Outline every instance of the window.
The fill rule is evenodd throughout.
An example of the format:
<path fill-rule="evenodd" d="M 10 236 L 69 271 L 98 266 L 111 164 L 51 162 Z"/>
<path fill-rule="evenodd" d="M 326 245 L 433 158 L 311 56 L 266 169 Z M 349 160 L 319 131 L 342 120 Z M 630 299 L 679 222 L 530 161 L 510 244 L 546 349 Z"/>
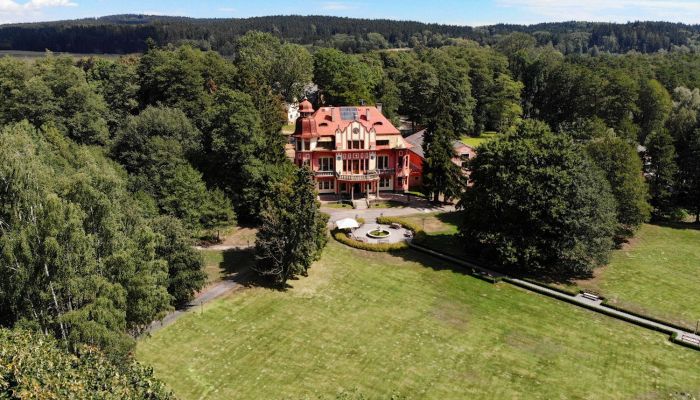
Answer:
<path fill-rule="evenodd" d="M 377 140 L 376 143 L 377 146 L 388 146 L 389 144 L 389 140 Z"/>
<path fill-rule="evenodd" d="M 403 168 L 404 164 L 404 157 L 399 157 L 398 160 L 398 168 L 401 169 Z"/>
<path fill-rule="evenodd" d="M 389 167 L 389 157 L 385 155 L 381 156 L 378 156 L 377 159 L 377 169 L 388 169 Z"/>
<path fill-rule="evenodd" d="M 384 178 L 380 178 L 379 185 L 380 188 L 390 188 L 390 179 L 392 178 L 385 177 Z"/>
<path fill-rule="evenodd" d="M 322 180 L 324 181 L 319 181 L 318 186 L 319 186 L 319 190 L 330 190 L 334 189 L 334 181 L 332 180 Z"/>
<path fill-rule="evenodd" d="M 334 142 L 318 142 L 316 147 L 319 149 L 328 150 L 334 150 Z"/>
<path fill-rule="evenodd" d="M 304 140 L 304 149 L 308 151 L 309 150 L 311 149 L 310 144 L 311 143 L 310 140 Z"/>
<path fill-rule="evenodd" d="M 301 139 L 297 139 L 296 142 L 296 149 L 297 151 L 301 151 L 302 149 L 302 143 Z"/>
<path fill-rule="evenodd" d="M 399 187 L 403 187 L 404 184 L 403 177 L 399 177 L 398 180 L 398 185 Z"/>
<path fill-rule="evenodd" d="M 347 149 L 364 149 L 364 140 L 348 140 L 347 143 Z"/>
<path fill-rule="evenodd" d="M 323 158 L 319 158 L 319 171 L 330 171 L 334 170 L 334 159 L 331 157 L 321 157 Z"/>

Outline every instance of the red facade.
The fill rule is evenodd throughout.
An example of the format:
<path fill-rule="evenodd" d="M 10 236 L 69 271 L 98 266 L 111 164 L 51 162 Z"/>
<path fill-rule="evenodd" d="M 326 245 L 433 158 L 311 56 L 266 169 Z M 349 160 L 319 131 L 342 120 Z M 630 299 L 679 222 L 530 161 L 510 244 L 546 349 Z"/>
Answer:
<path fill-rule="evenodd" d="M 400 132 L 386 119 L 376 107 L 363 106 L 357 107 L 323 107 L 314 112 L 309 102 L 305 101 L 300 104 L 300 116 L 297 120 L 294 136 L 295 158 L 296 165 L 308 165 L 313 170 L 319 193 L 329 193 L 348 196 L 353 198 L 368 194 L 377 194 L 381 191 L 395 191 L 402 192 L 408 190 L 411 171 L 409 145 L 401 136 Z"/>

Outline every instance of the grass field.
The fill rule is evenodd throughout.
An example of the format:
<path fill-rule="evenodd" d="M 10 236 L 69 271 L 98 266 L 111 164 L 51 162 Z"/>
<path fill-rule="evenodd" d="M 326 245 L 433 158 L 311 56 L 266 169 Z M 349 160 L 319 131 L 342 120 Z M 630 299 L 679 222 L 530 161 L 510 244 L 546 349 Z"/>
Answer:
<path fill-rule="evenodd" d="M 633 240 L 622 249 L 614 251 L 609 265 L 596 271 L 595 278 L 585 281 L 576 281 L 578 287 L 598 292 L 607 297 L 610 302 L 634 311 L 641 312 L 675 323 L 682 324 L 693 329 L 700 318 L 700 229 L 694 228 L 691 224 L 671 226 L 644 225 Z"/>
<path fill-rule="evenodd" d="M 369 253 L 351 249 L 330 241 L 322 259 L 313 266 L 308 277 L 293 282 L 286 292 L 257 287 L 241 291 L 205 306 L 204 314 L 192 313 L 138 343 L 137 357 L 155 367 L 156 375 L 165 380 L 181 399 L 278 399 L 333 398 L 341 389 L 356 389 L 368 398 L 388 398 L 392 393 L 412 398 L 461 399 L 681 399 L 679 392 L 700 396 L 699 352 L 671 344 L 665 336 L 503 284 L 492 285 L 449 269 L 441 262 L 410 251 L 398 254 Z"/>
<path fill-rule="evenodd" d="M 480 145 L 497 137 L 498 133 L 496 132 L 483 132 L 480 136 L 476 137 L 468 136 L 462 136 L 461 141 L 465 144 L 469 146 L 474 148 Z"/>
<path fill-rule="evenodd" d="M 681 224 L 673 226 L 664 226 L 645 224 L 633 239 L 621 249 L 613 251 L 609 264 L 595 271 L 594 278 L 560 286 L 572 289 L 583 289 L 601 294 L 607 298 L 610 303 L 632 311 L 648 315 L 693 329 L 700 318 L 700 229 L 690 224 Z M 459 212 L 447 213 L 417 214 L 401 218 L 421 226 L 425 218 L 425 231 L 429 234 L 424 244 L 429 247 L 448 254 L 462 257 L 466 256 L 455 234 L 459 223 Z"/>
<path fill-rule="evenodd" d="M 428 235 L 418 243 L 444 253 L 458 257 L 466 257 L 463 246 L 456 235 L 458 232 L 458 226 L 461 221 L 461 212 L 455 211 L 456 212 L 436 213 L 427 213 L 415 214 L 401 217 L 401 219 L 412 223 L 423 229 Z"/>

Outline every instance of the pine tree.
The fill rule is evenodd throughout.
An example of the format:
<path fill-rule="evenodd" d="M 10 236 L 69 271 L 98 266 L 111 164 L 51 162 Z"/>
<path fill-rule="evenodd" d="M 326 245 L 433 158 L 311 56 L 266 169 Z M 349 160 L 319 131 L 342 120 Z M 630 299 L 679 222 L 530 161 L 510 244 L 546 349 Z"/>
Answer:
<path fill-rule="evenodd" d="M 649 158 L 646 173 L 649 181 L 650 203 L 654 209 L 653 213 L 656 218 L 668 218 L 672 212 L 675 206 L 674 201 L 674 194 L 675 176 L 678 169 L 675 161 L 676 155 L 672 137 L 667 130 L 663 129 L 653 132 L 648 136 L 646 144 L 647 149 L 646 153 Z"/>
<path fill-rule="evenodd" d="M 455 154 L 453 143 L 456 140 L 453 133 L 448 129 L 443 119 L 437 119 L 425 133 L 424 142 L 425 159 L 423 167 L 423 191 L 428 197 L 432 197 L 435 202 L 438 202 L 441 194 L 447 200 L 460 194 L 466 182 L 461 167 L 453 162 Z"/>
<path fill-rule="evenodd" d="M 326 228 L 327 218 L 320 213 L 312 173 L 306 166 L 297 170 L 291 186 L 277 187 L 277 196 L 268 205 L 262 214 L 262 224 L 257 235 L 256 246 L 256 264 L 254 268 L 260 275 L 272 278 L 276 284 L 283 286 L 290 278 L 299 275 L 305 275 L 312 262 L 317 259 L 326 243 Z"/>

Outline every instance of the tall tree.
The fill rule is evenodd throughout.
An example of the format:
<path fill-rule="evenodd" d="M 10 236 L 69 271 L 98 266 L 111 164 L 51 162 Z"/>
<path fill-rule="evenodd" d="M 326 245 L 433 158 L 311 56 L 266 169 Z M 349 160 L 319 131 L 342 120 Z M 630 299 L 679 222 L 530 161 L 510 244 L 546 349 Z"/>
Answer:
<path fill-rule="evenodd" d="M 424 135 L 424 142 L 425 158 L 423 176 L 423 190 L 427 197 L 432 197 L 436 203 L 442 194 L 446 201 L 459 195 L 462 191 L 466 182 L 461 166 L 452 162 L 456 155 L 453 144 L 456 139 L 449 126 L 448 119 L 437 118 L 430 126 Z"/>
<path fill-rule="evenodd" d="M 641 129 L 641 136 L 639 140 L 642 144 L 646 141 L 648 136 L 655 132 L 660 132 L 664 127 L 669 117 L 672 110 L 672 100 L 668 92 L 659 81 L 652 79 L 642 83 L 639 95 L 639 122 Z"/>
<path fill-rule="evenodd" d="M 260 275 L 271 277 L 278 285 L 284 285 L 288 279 L 298 275 L 305 275 L 312 262 L 317 259 L 326 243 L 326 230 L 327 218 L 320 213 L 318 204 L 316 200 L 316 191 L 312 172 L 306 167 L 298 168 L 290 185 L 278 187 L 278 195 L 267 206 L 262 215 L 262 223 L 257 235 L 256 246 L 256 263 L 254 268 Z"/>
<path fill-rule="evenodd" d="M 176 218 L 165 216 L 154 220 L 151 225 L 158 236 L 156 250 L 157 255 L 168 263 L 168 292 L 172 297 L 172 305 L 176 306 L 183 305 L 192 300 L 196 292 L 202 288 L 206 282 L 206 275 L 203 270 L 204 265 L 202 257 L 193 247 L 192 241 L 189 237 L 188 233 Z"/>
<path fill-rule="evenodd" d="M 472 252 L 492 260 L 506 270 L 518 273 L 553 276 L 557 278 L 587 274 L 595 267 L 605 262 L 613 244 L 612 238 L 615 230 L 615 201 L 605 177 L 581 148 L 569 136 L 553 134 L 545 123 L 535 121 L 525 121 L 516 132 L 482 145 L 476 158 L 470 162 L 472 186 L 465 191 L 462 201 L 465 210 L 463 223 L 460 229 L 466 247 Z"/>
<path fill-rule="evenodd" d="M 644 222 L 648 220 L 650 213 L 650 207 L 647 201 L 648 195 L 648 188 L 643 176 L 642 163 L 635 148 L 623 139 L 608 135 L 602 138 L 589 142 L 586 147 L 588 153 L 596 164 L 605 174 L 610 186 L 617 205 L 617 218 L 618 224 L 617 235 L 623 237 L 630 236 Z"/>
<path fill-rule="evenodd" d="M 163 383 L 154 378 L 152 370 L 132 360 L 115 362 L 106 354 L 93 347 L 83 346 L 74 355 L 68 352 L 54 340 L 43 335 L 26 330 L 11 330 L 0 328 L 0 388 L 5 398 L 42 398 L 49 399 L 66 398 L 135 399 L 162 400 L 174 398 Z"/>
<path fill-rule="evenodd" d="M 678 170 L 676 162 L 676 152 L 674 146 L 673 139 L 666 129 L 659 129 L 661 130 L 651 132 L 646 139 L 646 154 L 649 159 L 645 171 L 649 180 L 650 202 L 653 208 L 653 213 L 655 217 L 662 218 L 669 218 L 675 207 L 675 195 L 674 191 L 675 181 L 675 176 Z"/>

